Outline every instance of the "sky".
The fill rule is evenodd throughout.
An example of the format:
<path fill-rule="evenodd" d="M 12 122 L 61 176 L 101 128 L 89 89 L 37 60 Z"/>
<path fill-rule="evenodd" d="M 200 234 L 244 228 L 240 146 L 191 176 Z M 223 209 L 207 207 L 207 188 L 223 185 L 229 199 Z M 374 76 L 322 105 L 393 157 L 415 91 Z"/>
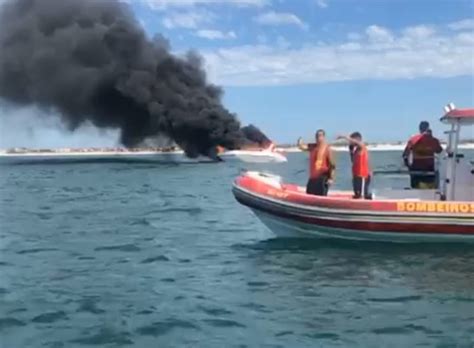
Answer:
<path fill-rule="evenodd" d="M 150 37 L 160 33 L 168 39 L 174 52 L 182 54 L 189 50 L 198 51 L 203 57 L 210 82 L 223 86 L 225 107 L 237 114 L 243 124 L 254 123 L 278 143 L 292 143 L 299 135 L 311 140 L 316 129 L 325 128 L 330 137 L 358 130 L 367 141 L 393 141 L 404 140 L 415 132 L 420 119 L 431 121 L 434 132 L 441 135 L 443 127 L 437 122 L 446 103 L 452 102 L 459 107 L 474 107 L 474 0 L 191 0 L 123 0 L 131 7 L 139 22 Z M 114 145 L 118 135 L 114 132 L 100 132 L 87 125 L 72 136 L 61 131 L 58 123 L 48 119 L 43 125 L 31 124 L 28 128 L 17 126 L 35 109 L 8 110 L 0 108 L 0 112 L 15 115 L 1 122 L 0 146 L 71 146 Z M 464 131 L 464 137 L 474 137 L 472 128 Z"/>

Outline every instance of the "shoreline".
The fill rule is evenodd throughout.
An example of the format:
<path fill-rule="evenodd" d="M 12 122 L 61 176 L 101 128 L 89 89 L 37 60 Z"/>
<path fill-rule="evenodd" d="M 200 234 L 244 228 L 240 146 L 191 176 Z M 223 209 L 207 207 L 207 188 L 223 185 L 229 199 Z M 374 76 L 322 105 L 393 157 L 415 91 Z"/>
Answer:
<path fill-rule="evenodd" d="M 71 152 L 63 151 L 41 152 L 26 152 L 10 153 L 0 150 L 0 156 L 11 157 L 20 157 L 33 156 L 44 157 L 51 156 L 49 157 L 60 156 L 72 156 L 70 157 L 79 156 L 133 156 L 156 155 L 184 155 L 184 151 L 180 150 L 172 151 L 83 151 L 85 152 L 77 151 L 69 151 Z"/>
<path fill-rule="evenodd" d="M 0 150 L 0 157 L 61 157 L 68 156 L 72 157 L 83 156 L 147 156 L 158 155 L 163 156 L 184 155 L 184 150 L 178 150 L 168 151 L 148 150 L 128 151 L 124 149 L 111 150 L 90 150 L 84 151 L 80 149 L 63 150 L 59 149 L 57 150 L 49 149 L 45 151 L 37 150 L 20 150 L 17 152 L 1 149 Z M 406 145 L 402 144 L 398 145 L 384 144 L 367 146 L 370 151 L 403 151 Z M 296 147 L 277 147 L 275 151 L 287 153 L 301 152 L 301 150 L 295 146 Z M 347 146 L 333 145 L 333 150 L 337 152 L 347 152 L 348 150 Z M 474 144 L 468 143 L 470 144 L 461 144 L 458 149 L 465 150 L 474 150 Z M 447 146 L 443 144 L 443 149 Z"/>

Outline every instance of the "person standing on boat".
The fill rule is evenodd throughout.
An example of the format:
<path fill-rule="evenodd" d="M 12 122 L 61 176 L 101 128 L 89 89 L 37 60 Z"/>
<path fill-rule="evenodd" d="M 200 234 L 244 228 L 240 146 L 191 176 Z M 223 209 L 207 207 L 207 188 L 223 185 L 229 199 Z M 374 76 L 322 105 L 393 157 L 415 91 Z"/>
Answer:
<path fill-rule="evenodd" d="M 441 153 L 443 150 L 438 139 L 433 136 L 428 121 L 422 121 L 419 126 L 420 133 L 410 138 L 403 153 L 403 159 L 405 164 L 409 170 L 418 173 L 411 174 L 411 187 L 419 189 L 431 189 L 436 187 L 435 162 L 435 155 Z"/>
<path fill-rule="evenodd" d="M 348 136 L 340 136 L 336 139 L 346 139 L 349 143 L 349 148 L 352 165 L 352 169 L 354 197 L 352 198 L 358 199 L 362 198 L 368 199 L 372 199 L 372 196 L 370 192 L 370 185 L 371 179 L 369 159 L 369 153 L 367 147 L 363 142 L 361 133 L 355 132 Z"/>
<path fill-rule="evenodd" d="M 321 129 L 316 132 L 315 137 L 316 143 L 304 144 L 301 138 L 298 139 L 298 147 L 304 151 L 309 151 L 309 178 L 306 189 L 306 193 L 321 196 L 326 196 L 329 188 L 334 182 L 335 166 L 334 157 L 330 145 L 326 142 L 325 131 Z"/>

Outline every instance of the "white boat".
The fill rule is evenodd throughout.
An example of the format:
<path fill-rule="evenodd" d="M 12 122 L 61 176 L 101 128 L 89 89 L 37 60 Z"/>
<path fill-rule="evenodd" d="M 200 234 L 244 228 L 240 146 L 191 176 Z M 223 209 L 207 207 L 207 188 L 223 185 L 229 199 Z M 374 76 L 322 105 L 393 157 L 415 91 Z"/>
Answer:
<path fill-rule="evenodd" d="M 246 163 L 280 163 L 287 162 L 287 158 L 282 154 L 278 152 L 274 151 L 270 149 L 266 149 L 262 150 L 233 150 L 224 152 L 218 155 L 223 161 L 238 161 Z"/>
<path fill-rule="evenodd" d="M 184 151 L 180 150 L 166 152 L 144 151 L 139 151 L 135 152 L 131 151 L 99 151 L 83 152 L 79 151 L 67 152 L 36 152 L 14 153 L 0 153 L 0 163 L 17 164 L 56 163 L 72 163 L 98 161 L 111 162 L 120 162 L 124 161 L 135 162 L 142 162 L 164 164 L 208 163 L 217 162 L 216 160 L 203 156 L 199 156 L 196 158 L 190 158 L 185 155 Z M 270 149 L 262 150 L 236 150 L 223 152 L 219 156 L 223 161 L 227 162 L 238 161 L 248 163 L 277 163 L 286 162 L 287 158 L 283 155 Z"/>

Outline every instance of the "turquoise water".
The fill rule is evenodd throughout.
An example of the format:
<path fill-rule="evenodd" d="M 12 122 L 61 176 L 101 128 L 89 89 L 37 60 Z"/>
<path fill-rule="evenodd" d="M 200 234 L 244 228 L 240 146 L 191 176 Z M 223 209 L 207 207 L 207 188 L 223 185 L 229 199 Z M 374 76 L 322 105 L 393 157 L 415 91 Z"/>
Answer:
<path fill-rule="evenodd" d="M 324 347 L 473 347 L 474 340 L 474 248 L 461 246 L 398 245 L 275 239 L 246 208 L 236 204 L 230 190 L 231 181 L 245 166 L 236 164 L 160 165 L 133 163 L 91 163 L 77 164 L 0 165 L 0 347 Z M 247 167 L 276 172 L 298 183 L 305 183 L 306 157 L 301 154 L 291 154 L 289 163 Z M 400 153 L 380 152 L 372 155 L 376 169 L 394 169 L 400 165 Z M 349 188 L 347 154 L 339 154 L 338 188 Z M 377 179 L 375 186 L 405 186 L 407 180 L 398 176 Z"/>

